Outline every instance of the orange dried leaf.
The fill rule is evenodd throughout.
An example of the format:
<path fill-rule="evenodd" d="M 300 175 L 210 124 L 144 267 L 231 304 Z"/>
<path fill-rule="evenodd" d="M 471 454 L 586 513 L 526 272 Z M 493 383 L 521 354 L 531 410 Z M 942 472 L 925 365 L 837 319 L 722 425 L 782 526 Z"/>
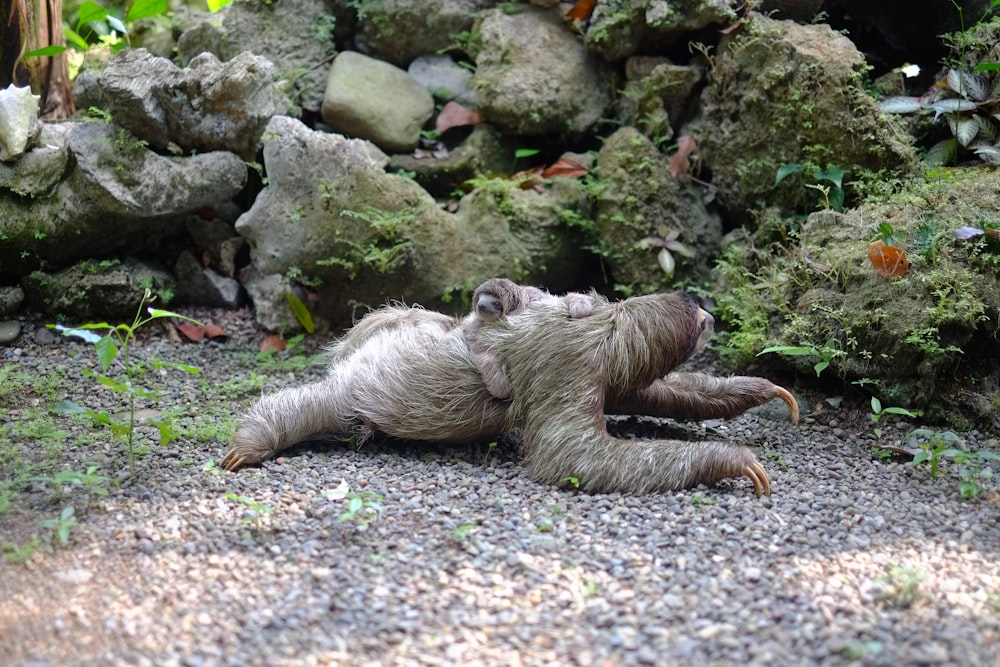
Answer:
<path fill-rule="evenodd" d="M 542 178 L 549 178 L 560 177 L 571 178 L 579 178 L 589 173 L 588 169 L 573 160 L 566 158 L 561 158 L 542 172 Z"/>
<path fill-rule="evenodd" d="M 205 338 L 206 334 L 205 327 L 185 322 L 176 324 L 177 329 L 180 330 L 183 335 L 191 341 L 195 342 L 199 342 Z"/>
<path fill-rule="evenodd" d="M 205 324 L 205 334 L 209 339 L 213 339 L 223 337 L 228 337 L 227 333 L 221 326 L 211 323 Z"/>
<path fill-rule="evenodd" d="M 566 20 L 575 20 L 586 23 L 590 19 L 596 5 L 596 0 L 578 0 L 566 14 L 565 17 Z"/>
<path fill-rule="evenodd" d="M 690 169 L 690 162 L 689 157 L 696 147 L 696 143 L 694 139 L 691 135 L 682 135 L 678 140 L 678 147 L 676 152 L 669 157 L 669 167 L 672 175 L 675 179 L 680 175 L 684 174 Z"/>
<path fill-rule="evenodd" d="M 875 271 L 886 278 L 892 279 L 904 277 L 908 270 L 908 261 L 905 251 L 898 247 L 885 245 L 882 240 L 876 240 L 869 245 L 868 252 L 869 259 Z"/>
<path fill-rule="evenodd" d="M 287 341 L 277 334 L 270 334 L 261 341 L 259 348 L 261 352 L 276 351 L 282 351 L 286 349 L 287 345 Z"/>
<path fill-rule="evenodd" d="M 485 122 L 487 120 L 484 114 L 475 110 L 469 109 L 454 101 L 450 101 L 443 107 L 436 120 L 436 129 L 439 133 L 443 133 L 449 129 L 455 127 L 473 125 Z"/>

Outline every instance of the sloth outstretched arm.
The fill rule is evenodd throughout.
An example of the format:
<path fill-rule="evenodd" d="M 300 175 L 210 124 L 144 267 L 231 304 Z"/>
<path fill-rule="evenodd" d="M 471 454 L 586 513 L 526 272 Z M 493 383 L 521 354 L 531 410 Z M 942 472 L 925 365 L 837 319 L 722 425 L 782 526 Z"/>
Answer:
<path fill-rule="evenodd" d="M 701 373 L 674 372 L 648 386 L 618 399 L 607 407 L 608 413 L 666 417 L 683 420 L 726 419 L 735 417 L 750 409 L 774 399 L 781 399 L 788 406 L 792 425 L 799 421 L 799 408 L 793 395 L 785 389 L 763 378 L 748 376 L 717 377 Z"/>

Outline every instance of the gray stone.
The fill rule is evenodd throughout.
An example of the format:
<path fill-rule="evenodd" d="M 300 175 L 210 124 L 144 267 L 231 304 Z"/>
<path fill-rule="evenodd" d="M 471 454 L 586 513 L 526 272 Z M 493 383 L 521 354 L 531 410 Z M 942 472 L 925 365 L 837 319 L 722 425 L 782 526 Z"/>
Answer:
<path fill-rule="evenodd" d="M 576 36 L 563 23 L 557 11 L 528 7 L 521 13 L 507 14 L 500 10 L 484 10 L 480 28 L 481 48 L 476 58 L 476 78 L 479 109 L 505 132 L 524 135 L 556 134 L 573 135 L 584 133 L 603 115 L 610 103 L 612 78 L 607 64 L 589 52 Z"/>
<path fill-rule="evenodd" d="M 360 50 L 402 67 L 407 66 L 415 57 L 437 53 L 455 46 L 457 35 L 473 31 L 477 12 L 493 4 L 490 0 L 381 0 L 364 4 L 364 11 L 360 17 L 356 37 Z"/>
<path fill-rule="evenodd" d="M 44 124 L 39 139 L 39 144 L 21 156 L 15 163 L 0 163 L 0 187 L 8 190 L 22 197 L 36 197 L 50 191 L 65 175 L 68 168 L 69 157 L 65 144 L 65 136 L 68 131 L 68 126 L 64 124 Z"/>
<path fill-rule="evenodd" d="M 40 96 L 32 94 L 31 89 L 27 87 L 17 87 L 12 84 L 0 91 L 0 162 L 10 162 L 21 156 L 37 138 L 41 130 L 41 124 L 38 117 Z"/>
<path fill-rule="evenodd" d="M 24 294 L 22 289 L 16 286 L 2 286 L 0 289 L 0 316 L 8 316 L 18 311 L 24 299 Z"/>
<path fill-rule="evenodd" d="M 23 278 L 21 285 L 31 306 L 50 315 L 67 316 L 86 321 L 110 318 L 131 322 L 138 309 L 146 289 L 150 289 L 158 296 L 157 307 L 168 305 L 176 288 L 175 280 L 164 268 L 149 262 L 130 258 L 120 262 L 83 262 L 55 273 L 37 271 Z"/>
<path fill-rule="evenodd" d="M 453 100 L 466 106 L 474 106 L 476 101 L 476 94 L 473 88 L 473 75 L 469 70 L 460 66 L 450 57 L 446 55 L 419 56 L 409 65 L 407 72 L 427 89 L 435 99 L 445 102 Z"/>
<path fill-rule="evenodd" d="M 38 193 L 26 207 L 24 197 L 0 189 L 0 232 L 6 240 L 0 247 L 0 278 L 14 281 L 37 267 L 40 259 L 53 266 L 66 265 L 85 257 L 106 257 L 125 249 L 132 250 L 157 243 L 164 235 L 177 232 L 186 213 L 229 199 L 241 190 L 246 178 L 246 166 L 236 154 L 221 152 L 202 153 L 189 157 L 164 157 L 152 152 L 125 129 L 99 122 L 66 124 L 65 148 L 70 172 L 56 187 L 42 188 L 49 176 L 24 188 Z M 20 179 L 19 162 L 14 165 L 11 179 Z"/>
<path fill-rule="evenodd" d="M 302 325 L 296 318 L 289 305 L 286 295 L 293 292 L 294 286 L 290 280 L 279 274 L 262 275 L 251 265 L 244 268 L 240 275 L 240 279 L 254 305 L 256 320 L 260 326 L 270 331 L 280 331 L 287 334 L 302 331 Z"/>
<path fill-rule="evenodd" d="M 253 160 L 259 147 L 260 135 L 270 118 L 287 110 L 287 102 L 274 85 L 274 67 L 267 59 L 245 52 L 224 63 L 208 52 L 194 58 L 185 69 L 179 69 L 169 60 L 153 56 L 143 49 L 127 50 L 118 53 L 109 63 L 98 79 L 103 108 L 110 113 L 113 121 L 161 151 L 173 144 L 185 152 L 227 150 L 237 153 L 246 160 Z"/>
<path fill-rule="evenodd" d="M 15 320 L 5 320 L 0 322 L 0 344 L 11 342 L 19 336 L 21 331 L 21 326 L 19 321 Z"/>
<path fill-rule="evenodd" d="M 384 173 L 385 156 L 368 142 L 312 131 L 298 121 L 276 116 L 265 133 L 264 160 L 270 181 L 249 210 L 237 221 L 236 229 L 251 245 L 252 269 L 240 275 L 256 305 L 258 298 L 247 279 L 276 281 L 290 275 L 316 285 L 322 318 L 331 322 L 348 323 L 357 304 L 378 305 L 391 298 L 432 307 L 444 306 L 457 293 L 466 294 L 487 276 L 510 275 L 557 290 L 571 288 L 584 268 L 583 240 L 561 222 L 567 210 L 582 214 L 588 207 L 586 191 L 579 182 L 561 178 L 543 193 L 513 186 L 505 193 L 478 191 L 464 197 L 455 215 L 441 210 L 433 198 L 411 179 Z M 284 312 L 288 304 L 278 307 L 276 297 L 273 312 Z M 448 307 L 465 309 L 460 300 Z"/>
<path fill-rule="evenodd" d="M 204 266 L 189 252 L 180 252 L 173 270 L 177 279 L 177 295 L 181 301 L 190 304 L 234 309 L 240 306 L 243 300 L 243 291 L 238 281 L 232 278 L 220 275 L 211 268 Z"/>
<path fill-rule="evenodd" d="M 332 128 L 349 136 L 368 139 L 389 152 L 409 152 L 418 146 L 421 128 L 433 116 L 434 108 L 433 99 L 424 87 L 404 71 L 392 65 L 355 52 L 343 52 L 337 56 L 330 69 L 322 109 L 323 120 Z"/>
<path fill-rule="evenodd" d="M 722 236 L 722 221 L 716 213 L 708 211 L 700 194 L 689 181 L 676 178 L 671 175 L 666 159 L 653 143 L 634 128 L 622 128 L 606 140 L 599 154 L 598 161 L 602 184 L 597 204 L 596 233 L 607 253 L 605 259 L 616 282 L 640 286 L 649 291 L 678 277 L 695 282 L 710 279 L 712 266 L 720 248 Z M 668 274 L 661 266 L 659 254 L 669 252 L 676 265 L 674 273 Z M 671 242 L 680 244 L 683 249 L 671 248 Z"/>
<path fill-rule="evenodd" d="M 273 64 L 279 85 L 294 105 L 317 112 L 322 102 L 326 76 L 325 69 L 319 65 L 334 52 L 334 28 L 342 24 L 349 25 L 339 9 L 324 0 L 281 0 L 281 2 L 252 2 L 229 5 L 218 13 L 205 15 L 190 22 L 178 39 L 177 56 L 180 63 L 187 64 L 204 52 L 213 53 L 219 60 L 228 61 L 243 52 L 265 55 Z M 298 111 L 288 110 L 296 115 Z"/>
<path fill-rule="evenodd" d="M 864 58 L 848 38 L 823 25 L 804 25 L 755 15 L 740 33 L 727 36 L 718 49 L 711 73 L 711 84 L 703 94 L 703 113 L 698 133 L 699 151 L 718 188 L 720 202 L 735 220 L 749 222 L 749 212 L 763 199 L 789 214 L 812 210 L 817 193 L 804 187 L 800 179 L 785 179 L 779 186 L 774 182 L 778 167 L 784 164 L 807 164 L 815 169 L 825 169 L 830 162 L 850 173 L 887 168 L 906 171 L 917 167 L 915 152 L 897 120 L 882 113 L 863 85 Z"/>

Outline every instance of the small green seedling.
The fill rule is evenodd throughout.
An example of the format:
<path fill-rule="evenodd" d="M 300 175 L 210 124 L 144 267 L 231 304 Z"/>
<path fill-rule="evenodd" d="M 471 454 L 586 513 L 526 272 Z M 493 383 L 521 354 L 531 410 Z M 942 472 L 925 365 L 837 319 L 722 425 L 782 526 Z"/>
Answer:
<path fill-rule="evenodd" d="M 136 422 L 136 398 L 155 399 L 156 393 L 136 385 L 136 381 L 145 369 L 147 364 L 132 360 L 130 346 L 138 329 L 154 320 L 164 318 L 178 318 L 201 325 L 195 320 L 169 311 L 148 307 L 148 316 L 143 315 L 143 307 L 154 300 L 151 289 L 146 289 L 132 324 L 89 323 L 76 328 L 69 328 L 58 324 L 47 326 L 69 336 L 78 337 L 89 343 L 93 343 L 102 374 L 85 371 L 86 375 L 116 394 L 126 396 L 128 403 L 128 421 L 123 423 L 107 412 L 87 409 L 69 400 L 60 401 L 53 408 L 59 414 L 79 414 L 88 416 L 94 421 L 111 429 L 112 433 L 126 441 L 129 463 L 129 478 L 133 480 L 135 475 L 134 462 L 135 458 L 134 437 Z M 195 367 L 177 363 L 151 360 L 147 363 L 154 368 L 173 368 L 197 375 L 200 371 Z M 152 423 L 158 428 L 162 445 L 167 445 L 175 434 L 168 419 Z M 109 370 L 117 361 L 121 374 L 116 378 L 108 374 Z M 107 332 L 102 336 L 96 335 L 94 331 Z"/>
<path fill-rule="evenodd" d="M 874 582 L 882 586 L 879 596 L 881 600 L 898 609 L 908 609 L 921 597 L 920 584 L 927 579 L 927 575 L 915 568 L 892 566 L 887 575 L 876 578 Z"/>
<path fill-rule="evenodd" d="M 873 396 L 871 399 L 871 411 L 870 418 L 874 425 L 874 434 L 881 439 L 883 432 L 879 425 L 882 419 L 887 415 L 905 416 L 911 418 L 916 418 L 921 415 L 921 411 L 913 411 L 898 407 L 883 407 L 880 400 Z"/>
<path fill-rule="evenodd" d="M 69 540 L 71 530 L 79 524 L 75 517 L 75 508 L 72 506 L 65 506 L 58 517 L 41 521 L 40 523 L 42 527 L 50 530 L 61 545 L 66 545 Z"/>
<path fill-rule="evenodd" d="M 580 487 L 580 479 L 575 476 L 567 476 L 562 479 L 561 482 L 568 487 L 578 490 Z"/>
<path fill-rule="evenodd" d="M 256 531 L 260 532 L 264 524 L 264 517 L 271 515 L 272 510 L 271 506 L 256 501 L 248 497 L 230 492 L 225 494 L 225 498 L 238 502 L 244 505 L 249 511 L 241 517 L 241 521 L 247 524 L 251 524 Z"/>
<path fill-rule="evenodd" d="M 812 356 L 820 359 L 814 366 L 817 377 L 821 376 L 822 372 L 828 368 L 833 360 L 839 357 L 847 356 L 845 351 L 837 349 L 835 338 L 829 338 L 821 349 L 811 346 L 774 346 L 766 348 L 755 356 L 759 356 L 769 353 L 775 353 L 787 356 Z"/>

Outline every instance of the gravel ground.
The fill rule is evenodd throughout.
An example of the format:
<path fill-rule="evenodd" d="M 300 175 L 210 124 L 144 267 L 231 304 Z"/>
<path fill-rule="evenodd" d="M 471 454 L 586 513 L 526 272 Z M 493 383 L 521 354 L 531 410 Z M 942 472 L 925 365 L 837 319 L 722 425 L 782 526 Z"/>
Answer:
<path fill-rule="evenodd" d="M 181 344 L 156 325 L 138 340 L 135 355 L 196 365 L 199 377 L 172 370 L 151 371 L 141 382 L 162 392 L 153 415 L 172 415 L 180 424 L 180 438 L 161 448 L 151 426 L 141 426 L 134 483 L 120 441 L 85 420 L 51 414 L 48 406 L 62 398 L 119 411 L 123 404 L 82 372 L 95 366 L 92 346 L 51 336 L 32 319 L 22 321 L 22 336 L 1 350 L 0 482 L 16 491 L 0 517 L 0 665 L 87 665 L 1000 665 L 1000 492 L 992 480 L 975 501 L 961 499 L 956 468 L 945 464 L 935 480 L 925 468 L 872 456 L 867 406 L 849 399 L 836 408 L 805 387 L 811 408 L 797 429 L 761 410 L 728 422 L 677 425 L 632 419 L 615 421 L 618 434 L 727 438 L 753 445 L 772 478 L 774 496 L 758 500 L 746 478 L 672 494 L 637 496 L 581 494 L 536 483 L 517 465 L 516 442 L 465 450 L 409 444 L 301 446 L 262 466 L 232 474 L 216 469 L 238 412 L 259 392 L 313 380 L 322 370 L 314 340 L 270 361 L 256 356 L 258 335 L 247 314 L 202 310 L 193 314 L 223 325 L 231 337 L 223 343 Z M 50 481 L 59 471 L 85 471 L 91 464 L 110 479 L 106 497 Z M 62 546 L 52 524 L 69 505 L 76 521 Z M 996 434 L 962 433 L 968 447 L 997 447 Z M 351 497 L 363 507 L 350 516 Z M 900 437 L 890 425 L 884 439 Z"/>

